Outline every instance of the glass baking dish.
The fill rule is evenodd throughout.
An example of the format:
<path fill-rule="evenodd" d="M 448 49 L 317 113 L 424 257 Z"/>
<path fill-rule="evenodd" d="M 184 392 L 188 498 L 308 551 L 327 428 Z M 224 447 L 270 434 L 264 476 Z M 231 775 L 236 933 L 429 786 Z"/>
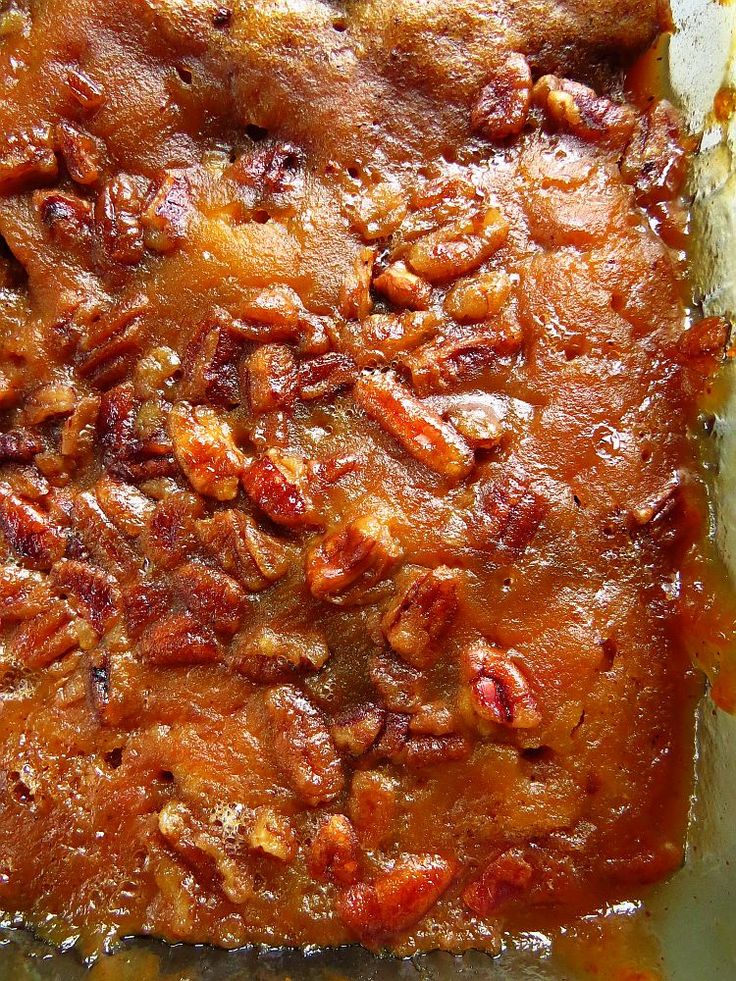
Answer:
<path fill-rule="evenodd" d="M 0 981 L 172 981 L 256 981 L 296 979 L 300 981 L 384 981 L 417 978 L 438 981 L 450 978 L 572 981 L 571 967 L 558 961 L 547 937 L 527 934 L 510 944 L 495 958 L 474 951 L 459 957 L 439 952 L 404 960 L 376 956 L 357 946 L 331 950 L 243 950 L 234 952 L 142 940 L 133 941 L 117 952 L 87 967 L 75 951 L 55 951 L 23 930 L 0 930 Z M 668 881 L 652 889 L 644 902 L 646 931 L 656 939 L 662 954 L 662 977 L 670 981 L 723 981 L 736 977 L 736 821 L 736 771 L 731 764 L 736 757 L 736 719 L 718 710 L 706 696 L 699 709 L 695 783 L 685 866 Z M 695 298 L 705 314 L 732 315 L 736 309 L 736 120 L 713 118 L 713 98 L 723 86 L 736 89 L 736 6 L 714 0 L 671 0 L 677 31 L 663 54 L 665 75 L 693 130 L 704 134 L 692 179 L 694 199 L 691 273 Z M 714 482 L 717 540 L 730 575 L 736 580 L 736 367 L 734 361 L 724 369 L 726 396 L 712 432 L 719 466 Z M 632 902 L 609 912 L 616 916 L 642 915 Z M 599 976 L 606 979 L 605 964 L 591 964 Z M 635 976 L 649 981 L 650 974 Z"/>

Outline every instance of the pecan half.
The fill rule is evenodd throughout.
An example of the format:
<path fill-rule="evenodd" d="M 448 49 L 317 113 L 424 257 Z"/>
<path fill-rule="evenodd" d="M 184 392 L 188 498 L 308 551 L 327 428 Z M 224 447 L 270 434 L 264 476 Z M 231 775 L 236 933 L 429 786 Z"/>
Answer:
<path fill-rule="evenodd" d="M 142 533 L 154 509 L 154 503 L 133 485 L 110 477 L 105 476 L 98 481 L 93 490 L 100 505 L 110 520 L 125 534 L 131 537 L 136 537 Z"/>
<path fill-rule="evenodd" d="M 58 600 L 51 603 L 44 611 L 25 621 L 14 636 L 12 644 L 13 653 L 23 664 L 33 669 L 41 669 L 55 662 L 79 645 L 80 633 L 68 605 Z"/>
<path fill-rule="evenodd" d="M 500 478 L 490 482 L 480 484 L 477 491 L 472 523 L 469 529 L 471 540 L 480 548 L 494 553 L 499 562 L 507 562 L 519 557 L 531 542 L 547 511 L 547 502 L 539 491 L 523 480 L 512 475 L 505 479 Z"/>
<path fill-rule="evenodd" d="M 382 631 L 393 650 L 412 666 L 420 669 L 430 666 L 438 657 L 437 642 L 448 629 L 458 610 L 456 576 L 452 571 L 444 566 L 420 572 L 403 593 L 389 608 L 382 620 Z"/>
<path fill-rule="evenodd" d="M 91 115 L 101 107 L 105 99 L 105 93 L 104 86 L 93 79 L 80 69 L 71 68 L 67 71 L 66 80 L 70 95 L 77 106 L 84 112 Z"/>
<path fill-rule="evenodd" d="M 307 804 L 314 807 L 334 800 L 343 789 L 344 781 L 342 766 L 323 717 L 302 692 L 291 686 L 284 685 L 270 690 L 265 699 L 266 709 L 274 731 L 273 744 L 274 757 L 295 793 Z"/>
<path fill-rule="evenodd" d="M 55 136 L 58 147 L 71 179 L 77 183 L 85 186 L 95 184 L 100 176 L 100 147 L 96 139 L 68 122 L 60 122 L 55 129 Z"/>
<path fill-rule="evenodd" d="M 374 314 L 361 321 L 352 321 L 346 322 L 337 328 L 338 345 L 351 356 L 359 367 L 373 367 L 391 362 L 396 356 L 406 353 L 436 334 L 439 324 L 439 318 L 433 311 L 406 311 L 400 314 Z"/>
<path fill-rule="evenodd" d="M 91 241 L 92 213 L 91 204 L 76 195 L 54 191 L 34 191 L 33 200 L 41 222 L 52 242 L 66 249 L 75 251 L 82 256 L 86 254 Z"/>
<path fill-rule="evenodd" d="M 26 430 L 8 430 L 0 434 L 0 463 L 16 462 L 14 463 L 30 462 L 34 457 L 45 449 L 45 444 L 39 435 Z"/>
<path fill-rule="evenodd" d="M 351 885 L 357 881 L 360 869 L 360 851 L 357 837 L 349 819 L 341 814 L 327 816 L 318 829 L 307 856 L 307 867 L 311 876 L 317 880 L 344 885 Z"/>
<path fill-rule="evenodd" d="M 158 502 L 149 518 L 141 539 L 143 552 L 149 560 L 166 568 L 170 568 L 185 560 L 196 547 L 196 521 L 201 518 L 204 511 L 202 500 L 193 494 L 185 492 L 169 493 L 164 499 Z"/>
<path fill-rule="evenodd" d="M 211 518 L 201 520 L 196 523 L 196 531 L 198 538 L 224 570 L 244 584 L 251 591 L 262 590 L 285 576 L 295 559 L 295 552 L 291 546 L 261 529 L 251 517 L 238 510 L 217 511 Z"/>
<path fill-rule="evenodd" d="M 427 913 L 449 886 L 455 876 L 455 864 L 437 855 L 401 855 L 390 870 L 378 876 L 372 884 L 360 883 L 351 887 L 341 896 L 338 908 L 343 921 L 362 941 L 389 937 L 412 926 Z"/>
<path fill-rule="evenodd" d="M 582 138 L 615 149 L 623 149 L 631 138 L 637 119 L 635 110 L 629 105 L 615 103 L 607 98 L 598 96 L 593 89 L 579 83 L 549 74 L 541 77 L 534 86 L 532 94 L 534 102 L 543 108 L 553 123 L 558 127 Z"/>
<path fill-rule="evenodd" d="M 201 324 L 195 331 L 186 349 L 182 362 L 182 378 L 179 389 L 180 395 L 191 402 L 208 402 L 217 406 L 228 407 L 238 404 L 240 400 L 240 391 L 237 362 L 240 354 L 241 342 L 230 326 L 230 322 L 224 313 Z"/>
<path fill-rule="evenodd" d="M 515 651 L 503 650 L 484 642 L 479 642 L 464 650 L 461 659 L 461 676 L 469 691 L 469 702 L 473 712 L 481 720 L 514 729 L 530 729 L 538 726 L 542 719 L 528 677 L 514 661 Z"/>
<path fill-rule="evenodd" d="M 524 892 L 531 882 L 533 871 L 531 865 L 527 862 L 521 849 L 515 848 L 504 852 L 486 866 L 479 878 L 472 882 L 463 890 L 462 897 L 466 906 L 478 915 L 485 918 L 491 916 L 501 907 Z"/>
<path fill-rule="evenodd" d="M 417 239 L 409 249 L 407 259 L 409 267 L 431 283 L 443 283 L 474 271 L 505 244 L 509 230 L 508 222 L 497 208 L 492 207 L 476 215 L 449 223 Z"/>
<path fill-rule="evenodd" d="M 385 270 L 373 280 L 373 287 L 388 298 L 391 302 L 397 306 L 413 310 L 425 310 L 429 307 L 432 291 L 428 283 L 409 269 L 403 261 L 397 261 L 387 266 Z"/>
<path fill-rule="evenodd" d="M 245 593 L 235 580 L 223 572 L 206 566 L 198 562 L 187 562 L 177 568 L 172 577 L 172 586 L 175 594 L 186 607 L 203 622 L 224 634 L 231 635 L 237 631 L 243 615 L 245 602 Z"/>
<path fill-rule="evenodd" d="M 417 392 L 423 395 L 446 390 L 461 381 L 503 358 L 514 354 L 520 350 L 523 338 L 520 328 L 515 324 L 500 320 L 488 325 L 487 331 L 462 338 L 444 341 L 434 341 L 417 349 L 403 358 L 402 363 L 411 373 L 412 382 Z"/>
<path fill-rule="evenodd" d="M 173 442 L 175 458 L 194 488 L 200 493 L 222 501 L 231 500 L 237 496 L 240 478 L 244 463 L 243 455 L 235 445 L 229 425 L 207 406 L 193 406 L 185 402 L 178 402 L 172 407 L 169 417 L 169 432 Z"/>
<path fill-rule="evenodd" d="M 471 113 L 471 125 L 473 130 L 489 140 L 500 140 L 520 133 L 526 122 L 531 100 L 532 77 L 528 62 L 522 54 L 511 52 L 494 67 L 494 74 L 481 91 Z"/>
<path fill-rule="evenodd" d="M 345 527 L 326 536 L 309 552 L 306 562 L 306 574 L 309 587 L 314 597 L 336 604 L 371 602 L 373 588 L 386 578 L 392 566 L 402 554 L 401 548 L 391 534 L 388 525 L 377 516 L 371 515 L 350 521 Z"/>
<path fill-rule="evenodd" d="M 357 372 L 355 363 L 349 356 L 338 352 L 329 352 L 318 357 L 303 362 L 299 365 L 297 373 L 297 388 L 300 399 L 307 401 L 329 397 L 354 382 Z"/>
<path fill-rule="evenodd" d="M 201 625 L 198 619 L 188 613 L 171 613 L 150 627 L 138 643 L 138 654 L 142 660 L 154 666 L 167 667 L 187 666 L 212 663 L 221 659 L 221 652 L 219 646 L 208 630 Z"/>
<path fill-rule="evenodd" d="M 377 847 L 392 836 L 395 821 L 397 814 L 397 799 L 396 780 L 380 772 L 359 770 L 354 773 L 351 785 L 348 806 L 351 819 L 360 840 L 367 847 Z"/>
<path fill-rule="evenodd" d="M 35 505 L 14 493 L 8 484 L 0 482 L 0 530 L 11 548 L 30 567 L 38 569 L 48 569 L 65 553 L 67 537 L 66 531 L 51 520 L 49 516 Z"/>
<path fill-rule="evenodd" d="M 101 257 L 105 260 L 126 265 L 135 265 L 142 257 L 144 248 L 143 231 L 140 219 L 143 207 L 143 196 L 133 178 L 127 175 L 121 174 L 106 183 L 97 198 L 94 218 L 95 232 Z"/>
<path fill-rule="evenodd" d="M 298 673 L 319 671 L 326 663 L 330 656 L 330 651 L 322 634 L 317 631 L 285 632 L 263 626 L 241 637 L 234 650 L 234 665 L 237 671 L 256 682 L 271 684 L 288 679 Z"/>
<path fill-rule="evenodd" d="M 174 250 L 186 236 L 189 222 L 191 207 L 191 188 L 186 175 L 180 172 L 169 171 L 164 173 L 141 215 L 140 221 L 143 228 L 144 240 L 147 247 L 155 251 L 164 253 Z"/>
<path fill-rule="evenodd" d="M 121 596 L 115 580 L 103 571 L 87 563 L 74 560 L 63 560 L 55 564 L 51 572 L 51 582 L 58 593 L 72 602 L 78 614 L 86 620 L 99 635 L 103 634 L 117 622 L 121 609 Z"/>
<path fill-rule="evenodd" d="M 626 151 L 621 166 L 621 172 L 624 179 L 633 184 L 636 192 L 637 199 L 641 204 L 649 205 L 674 199 L 682 190 L 687 171 L 687 154 L 685 133 L 682 118 L 678 111 L 667 100 L 659 100 L 650 107 L 640 123 Z"/>
<path fill-rule="evenodd" d="M 47 124 L 41 124 L 30 130 L 6 134 L 3 141 L 3 148 L 0 154 L 0 193 L 7 193 L 54 182 L 58 175 L 58 162 L 52 146 L 51 129 Z"/>
<path fill-rule="evenodd" d="M 243 486 L 250 499 L 276 523 L 292 529 L 320 527 L 320 521 L 306 488 L 308 472 L 303 460 L 272 448 L 267 455 L 255 460 L 246 467 L 242 476 Z"/>
<path fill-rule="evenodd" d="M 48 607 L 50 600 L 50 593 L 47 579 L 27 569 L 9 565 L 0 565 L 0 622 L 5 623 L 25 620 L 41 612 Z"/>
<path fill-rule="evenodd" d="M 75 498 L 72 513 L 73 528 L 90 554 L 98 564 L 109 571 L 118 578 L 131 578 L 140 568 L 142 561 L 136 554 L 125 537 L 108 517 L 95 494 L 90 491 L 81 493 Z"/>
<path fill-rule="evenodd" d="M 511 291 L 511 280 L 505 272 L 489 271 L 459 280 L 452 286 L 445 297 L 444 310 L 459 323 L 465 324 L 476 323 L 488 320 L 499 312 L 508 298 Z"/>
<path fill-rule="evenodd" d="M 248 391 L 251 409 L 256 414 L 261 414 L 289 406 L 295 401 L 298 386 L 296 361 L 290 349 L 284 345 L 266 344 L 259 347 L 249 358 L 247 364 L 247 377 Z"/>
<path fill-rule="evenodd" d="M 386 713 L 382 707 L 371 703 L 363 703 L 344 710 L 334 718 L 331 729 L 332 737 L 338 749 L 348 752 L 352 756 L 360 756 L 367 752 L 379 736 L 383 727 Z"/>
<path fill-rule="evenodd" d="M 451 424 L 445 421 L 431 408 L 417 399 L 390 374 L 364 373 L 357 381 L 354 390 L 354 397 L 357 404 L 402 444 L 411 455 L 434 471 L 453 480 L 460 480 L 471 471 L 474 460 L 472 450 Z"/>

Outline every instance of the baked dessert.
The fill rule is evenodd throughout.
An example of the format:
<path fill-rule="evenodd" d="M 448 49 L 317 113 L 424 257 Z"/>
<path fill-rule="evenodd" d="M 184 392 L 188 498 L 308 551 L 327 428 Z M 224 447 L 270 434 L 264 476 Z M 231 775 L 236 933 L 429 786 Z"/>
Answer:
<path fill-rule="evenodd" d="M 17 0 L 0 14 L 0 234 L 4 243 L 0 269 L 0 513 L 2 656 L 0 850 L 0 908 L 59 943 L 78 936 L 89 951 L 133 933 L 222 946 L 361 944 L 395 951 L 497 949 L 505 931 L 538 930 L 638 893 L 682 863 L 698 684 L 684 638 L 699 601 L 708 505 L 690 429 L 726 344 L 725 323 L 689 320 L 684 265 L 687 211 L 681 194 L 690 146 L 671 104 L 626 83 L 626 71 L 666 25 L 655 2 L 398 0 L 211 3 L 207 0 Z"/>

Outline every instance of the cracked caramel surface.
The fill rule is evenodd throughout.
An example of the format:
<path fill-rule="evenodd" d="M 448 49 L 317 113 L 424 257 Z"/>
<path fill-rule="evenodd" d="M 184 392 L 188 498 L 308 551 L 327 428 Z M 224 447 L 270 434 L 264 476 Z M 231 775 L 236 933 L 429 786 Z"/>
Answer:
<path fill-rule="evenodd" d="M 658 33 L 654 3 L 427 1 L 215 3 L 204 0 L 13 1 L 0 16 L 0 624 L 0 907 L 58 942 L 79 934 L 88 950 L 130 933 L 231 946 L 360 943 L 397 950 L 497 948 L 504 931 L 538 929 L 639 893 L 682 863 L 696 687 L 683 637 L 697 594 L 706 501 L 688 428 L 725 346 L 725 325 L 710 319 L 691 327 L 685 315 L 683 182 L 689 149 L 670 104 L 626 92 L 620 72 Z"/>

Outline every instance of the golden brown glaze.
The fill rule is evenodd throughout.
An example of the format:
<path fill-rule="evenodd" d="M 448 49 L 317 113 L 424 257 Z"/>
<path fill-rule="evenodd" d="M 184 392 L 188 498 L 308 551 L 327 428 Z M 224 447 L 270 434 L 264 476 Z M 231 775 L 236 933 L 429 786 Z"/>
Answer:
<path fill-rule="evenodd" d="M 0 905 L 58 941 L 79 932 L 88 946 L 136 932 L 195 942 L 331 945 L 354 941 L 395 950 L 497 948 L 503 930 L 533 929 L 637 892 L 676 869 L 682 858 L 696 687 L 683 644 L 679 568 L 699 563 L 705 501 L 688 428 L 726 342 L 723 323 L 686 324 L 683 279 L 684 208 L 680 198 L 687 154 L 676 113 L 666 102 L 627 103 L 618 73 L 658 32 L 655 3 L 373 0 L 215 4 L 204 0 L 38 0 L 0 15 L 0 411 L 0 616 L 3 632 L 0 720 Z"/>

